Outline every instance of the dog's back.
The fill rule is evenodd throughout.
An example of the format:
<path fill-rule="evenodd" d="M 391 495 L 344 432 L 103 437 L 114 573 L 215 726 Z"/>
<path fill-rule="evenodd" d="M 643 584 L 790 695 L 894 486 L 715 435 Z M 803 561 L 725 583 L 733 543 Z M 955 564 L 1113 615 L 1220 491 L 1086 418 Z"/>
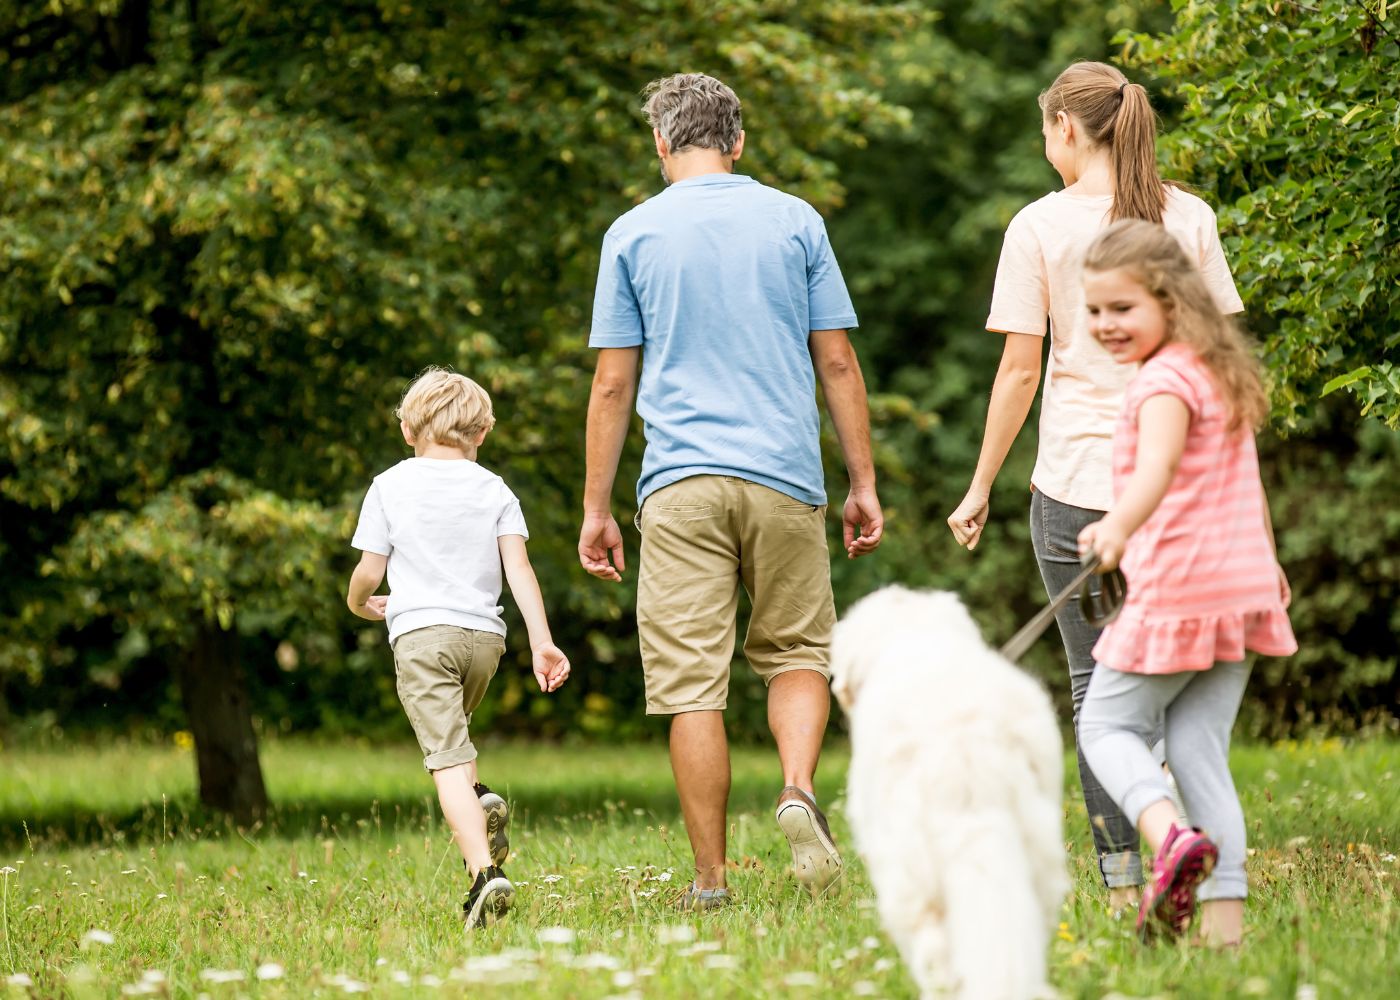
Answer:
<path fill-rule="evenodd" d="M 838 628 L 834 667 L 850 715 L 853 750 L 847 801 L 851 824 L 877 892 L 881 915 L 926 996 L 942 989 L 966 998 L 1020 1000 L 1045 993 L 1045 952 L 1067 884 L 1061 836 L 1062 747 L 1052 707 L 1041 686 L 988 648 L 952 595 L 920 595 L 897 589 L 864 599 Z"/>

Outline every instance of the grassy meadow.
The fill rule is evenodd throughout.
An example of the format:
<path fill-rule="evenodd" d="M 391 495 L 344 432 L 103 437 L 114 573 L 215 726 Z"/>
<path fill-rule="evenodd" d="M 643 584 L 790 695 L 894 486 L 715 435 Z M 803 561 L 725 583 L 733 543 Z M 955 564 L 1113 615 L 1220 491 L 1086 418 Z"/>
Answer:
<path fill-rule="evenodd" d="M 735 751 L 730 852 L 738 904 L 708 915 L 682 916 L 671 909 L 690 868 L 664 747 L 485 747 L 482 776 L 513 803 L 513 856 L 506 870 L 520 887 L 505 923 L 464 936 L 459 917 L 465 878 L 414 747 L 275 742 L 262 753 L 275 813 L 257 830 L 235 831 L 195 808 L 192 754 L 181 746 L 6 748 L 0 762 L 0 867 L 4 868 L 0 958 L 0 997 L 295 997 L 340 995 L 518 997 L 910 997 L 914 991 L 875 915 L 868 883 L 853 856 L 837 893 L 813 903 L 786 874 L 787 848 L 770 814 L 779 778 L 771 751 Z M 1137 944 L 1130 920 L 1114 921 L 1103 906 L 1072 766 L 1066 766 L 1068 831 L 1075 882 L 1051 956 L 1053 981 L 1064 997 L 1391 997 L 1400 981 L 1400 743 L 1377 740 L 1239 747 L 1233 757 L 1252 837 L 1249 933 L 1239 954 Z M 818 792 L 837 798 L 846 758 L 837 748 L 824 761 Z M 835 834 L 848 843 L 839 804 L 831 811 Z"/>

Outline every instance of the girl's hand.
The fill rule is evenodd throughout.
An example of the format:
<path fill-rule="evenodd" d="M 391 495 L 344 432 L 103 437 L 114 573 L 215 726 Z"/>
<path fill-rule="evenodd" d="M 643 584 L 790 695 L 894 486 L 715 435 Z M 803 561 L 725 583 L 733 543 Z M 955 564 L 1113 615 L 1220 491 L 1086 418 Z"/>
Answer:
<path fill-rule="evenodd" d="M 1281 564 L 1277 564 L 1277 574 L 1279 583 L 1281 600 L 1284 608 L 1288 608 L 1291 603 L 1291 588 L 1284 569 Z"/>
<path fill-rule="evenodd" d="M 1078 547 L 1081 555 L 1091 551 L 1098 555 L 1100 560 L 1099 573 L 1107 573 L 1117 568 L 1125 548 L 1127 536 L 1109 517 L 1086 526 L 1078 537 Z"/>
<path fill-rule="evenodd" d="M 989 497 L 987 492 L 976 489 L 970 489 L 958 507 L 948 518 L 947 522 L 957 542 L 965 547 L 970 551 L 976 548 L 988 517 L 989 507 Z"/>
<path fill-rule="evenodd" d="M 533 672 L 542 692 L 552 692 L 558 689 L 567 678 L 570 672 L 570 665 L 566 656 L 553 643 L 544 643 L 532 650 Z"/>

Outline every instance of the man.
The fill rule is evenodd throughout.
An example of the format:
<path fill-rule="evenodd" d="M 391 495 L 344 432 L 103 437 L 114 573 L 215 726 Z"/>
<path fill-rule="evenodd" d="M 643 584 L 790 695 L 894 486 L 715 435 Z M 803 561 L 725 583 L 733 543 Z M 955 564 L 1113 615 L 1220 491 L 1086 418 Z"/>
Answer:
<path fill-rule="evenodd" d="M 615 221 L 604 239 L 590 341 L 600 352 L 588 411 L 586 480 L 579 560 L 593 576 L 618 582 L 625 567 L 621 533 L 611 513 L 611 494 L 631 411 L 641 352 L 646 351 L 637 403 L 648 441 L 637 491 L 642 542 L 637 614 L 649 714 L 672 716 L 669 750 L 697 873 L 681 900 L 683 909 L 708 909 L 728 903 L 725 866 L 729 758 L 723 721 L 741 582 L 754 607 L 743 652 L 768 686 L 768 716 L 785 776 L 776 815 L 792 849 L 795 875 L 816 894 L 840 876 L 841 859 L 814 796 L 813 777 L 829 712 L 828 647 L 834 620 L 813 368 L 819 376 L 852 482 L 843 517 L 846 550 L 852 559 L 874 551 L 884 524 L 876 493 L 864 382 L 846 332 L 857 320 L 820 217 L 807 203 L 732 172 L 745 147 L 739 100 L 728 86 L 703 74 L 679 74 L 648 85 L 646 107 L 667 189 Z"/>

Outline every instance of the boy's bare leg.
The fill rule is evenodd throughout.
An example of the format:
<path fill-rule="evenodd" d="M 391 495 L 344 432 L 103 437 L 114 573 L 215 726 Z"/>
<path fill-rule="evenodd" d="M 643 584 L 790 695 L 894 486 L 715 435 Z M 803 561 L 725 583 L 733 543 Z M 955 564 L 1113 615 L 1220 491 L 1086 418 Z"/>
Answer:
<path fill-rule="evenodd" d="M 695 858 L 696 884 L 702 889 L 725 887 L 726 819 L 727 800 L 730 789 L 730 765 L 722 712 L 716 711 L 696 711 L 674 715 L 670 730 L 670 757 L 686 828 Z"/>
<path fill-rule="evenodd" d="M 473 877 L 492 862 L 487 837 L 486 819 L 474 788 L 477 778 L 475 761 L 432 771 L 443 813 Z"/>
<path fill-rule="evenodd" d="M 804 669 L 785 672 L 773 678 L 768 689 L 768 722 L 776 742 L 785 785 L 796 786 L 809 794 L 813 793 L 813 780 L 822 745 L 830 708 L 830 692 L 828 680 L 818 671 Z"/>
<path fill-rule="evenodd" d="M 1216 947 L 1232 947 L 1241 944 L 1244 906 L 1244 900 L 1236 899 L 1204 900 L 1201 905 L 1201 923 L 1200 938 L 1202 943 Z"/>

